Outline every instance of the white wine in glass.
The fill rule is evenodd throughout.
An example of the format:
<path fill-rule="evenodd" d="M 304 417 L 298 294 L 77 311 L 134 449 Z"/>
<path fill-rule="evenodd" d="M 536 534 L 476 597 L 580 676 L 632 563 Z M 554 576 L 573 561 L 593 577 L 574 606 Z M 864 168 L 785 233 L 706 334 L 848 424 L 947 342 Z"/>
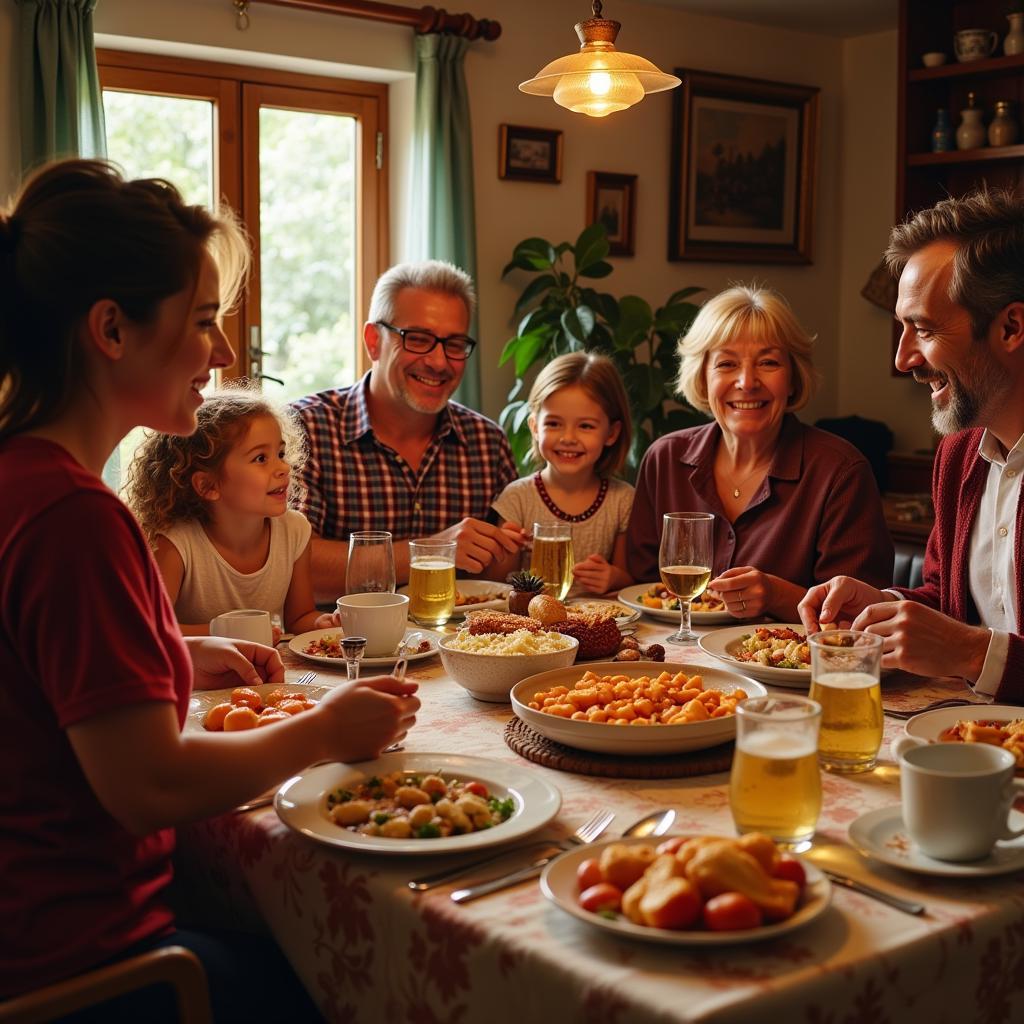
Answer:
<path fill-rule="evenodd" d="M 704 592 L 711 578 L 712 568 L 714 515 L 709 513 L 668 513 L 663 516 L 663 528 L 659 556 L 659 569 L 663 584 L 680 602 L 680 629 L 666 638 L 669 643 L 684 645 L 696 643 L 697 637 L 692 631 L 690 621 L 690 602 Z"/>

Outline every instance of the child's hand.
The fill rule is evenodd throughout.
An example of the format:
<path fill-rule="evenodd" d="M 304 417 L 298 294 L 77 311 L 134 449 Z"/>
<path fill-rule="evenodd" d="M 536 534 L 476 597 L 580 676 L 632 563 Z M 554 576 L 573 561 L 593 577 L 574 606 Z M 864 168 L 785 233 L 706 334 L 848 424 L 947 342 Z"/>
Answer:
<path fill-rule="evenodd" d="M 418 685 L 414 682 L 400 681 L 392 677 L 376 677 L 338 685 L 323 696 L 317 709 L 319 714 L 328 716 L 325 757 L 348 763 L 376 758 L 390 743 L 403 738 L 414 723 L 421 702 L 414 695 Z"/>
<path fill-rule="evenodd" d="M 272 623 L 272 644 L 275 648 L 280 641 L 282 634 L 282 629 L 278 626 Z"/>
<path fill-rule="evenodd" d="M 218 637 L 189 637 L 185 639 L 193 665 L 193 684 L 195 689 L 216 689 L 239 686 L 252 686 L 264 683 L 283 684 L 285 680 L 284 668 L 279 653 L 273 648 L 247 641 Z"/>
<path fill-rule="evenodd" d="M 591 554 L 573 567 L 573 574 L 576 580 L 584 586 L 590 593 L 603 594 L 612 589 L 613 567 L 605 558 L 596 554 Z"/>
<path fill-rule="evenodd" d="M 316 618 L 313 628 L 318 629 L 341 628 L 340 613 L 336 611 L 331 613 L 323 613 Z"/>

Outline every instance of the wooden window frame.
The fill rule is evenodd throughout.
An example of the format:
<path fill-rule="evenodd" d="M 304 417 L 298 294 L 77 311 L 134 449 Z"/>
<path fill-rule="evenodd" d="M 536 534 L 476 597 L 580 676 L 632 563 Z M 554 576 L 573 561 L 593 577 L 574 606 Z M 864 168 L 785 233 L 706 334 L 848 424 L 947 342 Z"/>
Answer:
<path fill-rule="evenodd" d="M 260 329 L 259 222 L 258 110 L 261 105 L 305 111 L 346 114 L 356 117 L 360 141 L 356 207 L 358 240 L 355 325 L 366 320 L 375 279 L 389 266 L 389 221 L 387 147 L 388 85 L 376 83 L 128 51 L 97 49 L 101 88 L 207 100 L 215 104 L 214 192 L 238 212 L 254 241 L 252 277 L 236 311 L 225 322 L 225 331 L 239 355 L 234 366 L 220 376 L 225 380 L 249 375 L 252 362 L 249 340 Z M 356 365 L 359 376 L 369 368 L 368 356 L 358 334 L 356 338 Z M 381 166 L 377 167 L 377 138 L 383 139 Z"/>

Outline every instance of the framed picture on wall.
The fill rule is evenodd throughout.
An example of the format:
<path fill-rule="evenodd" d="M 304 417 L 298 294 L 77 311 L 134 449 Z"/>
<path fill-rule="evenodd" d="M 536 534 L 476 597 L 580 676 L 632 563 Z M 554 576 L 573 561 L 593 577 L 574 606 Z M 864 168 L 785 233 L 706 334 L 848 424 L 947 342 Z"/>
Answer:
<path fill-rule="evenodd" d="M 818 88 L 676 68 L 683 84 L 674 94 L 671 160 L 669 259 L 677 260 L 780 263 L 812 263 L 812 248 L 819 109 Z"/>
<path fill-rule="evenodd" d="M 600 223 L 605 225 L 612 255 L 634 256 L 635 252 L 636 197 L 637 175 L 592 171 L 587 174 L 587 193 L 586 224 Z"/>
<path fill-rule="evenodd" d="M 562 166 L 562 132 L 558 130 L 499 124 L 499 179 L 556 183 L 561 182 Z"/>

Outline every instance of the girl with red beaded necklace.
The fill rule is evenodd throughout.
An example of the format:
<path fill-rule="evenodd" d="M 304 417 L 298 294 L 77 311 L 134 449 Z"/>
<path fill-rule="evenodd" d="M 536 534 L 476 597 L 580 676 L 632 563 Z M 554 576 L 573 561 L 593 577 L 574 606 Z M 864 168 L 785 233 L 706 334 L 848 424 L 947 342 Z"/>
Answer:
<path fill-rule="evenodd" d="M 624 463 L 632 438 L 630 409 L 617 367 L 606 355 L 578 352 L 557 357 L 538 374 L 529 396 L 533 459 L 542 466 L 536 474 L 511 482 L 492 504 L 503 523 L 517 524 L 529 532 L 535 522 L 571 522 L 575 557 L 573 595 L 584 592 L 602 594 L 633 583 L 626 566 L 625 532 L 633 502 L 633 487 L 613 476 Z M 502 579 L 506 573 L 519 568 L 517 555 L 494 567 L 492 578 Z"/>

